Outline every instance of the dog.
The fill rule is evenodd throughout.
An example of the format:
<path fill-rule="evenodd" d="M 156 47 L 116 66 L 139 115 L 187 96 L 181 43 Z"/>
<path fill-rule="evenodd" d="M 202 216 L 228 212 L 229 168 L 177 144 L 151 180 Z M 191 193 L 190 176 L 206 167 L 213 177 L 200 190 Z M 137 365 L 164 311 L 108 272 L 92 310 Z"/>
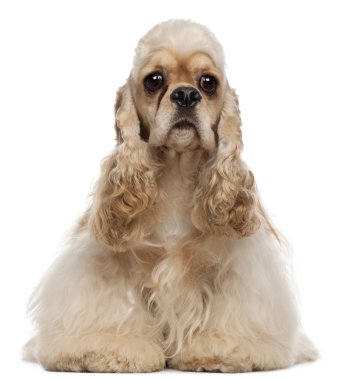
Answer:
<path fill-rule="evenodd" d="M 92 203 L 73 229 L 63 250 L 42 281 L 32 297 L 30 309 L 36 328 L 36 334 L 25 347 L 25 356 L 41 363 L 46 370 L 56 371 L 113 372 L 148 372 L 161 370 L 167 367 L 188 371 L 242 372 L 285 368 L 297 363 L 317 359 L 317 350 L 302 331 L 293 283 L 280 235 L 270 221 L 260 201 L 253 174 L 240 157 L 243 147 L 238 100 L 225 75 L 223 50 L 216 38 L 206 27 L 190 21 L 172 20 L 157 25 L 140 40 L 135 52 L 133 68 L 126 84 L 118 90 L 115 107 L 117 143 L 110 155 L 102 162 L 101 174 L 92 194 Z"/>

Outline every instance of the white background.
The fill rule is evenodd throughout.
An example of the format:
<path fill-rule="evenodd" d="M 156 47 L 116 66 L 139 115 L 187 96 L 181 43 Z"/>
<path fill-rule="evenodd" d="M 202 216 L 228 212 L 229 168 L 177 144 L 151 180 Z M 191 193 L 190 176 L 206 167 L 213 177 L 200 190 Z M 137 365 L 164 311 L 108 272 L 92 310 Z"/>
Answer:
<path fill-rule="evenodd" d="M 0 144 L 1 186 L 0 209 L 1 235 L 0 372 L 2 378 L 52 379 L 59 378 L 84 378 L 88 375 L 46 373 L 36 364 L 20 362 L 20 347 L 31 335 L 31 326 L 26 316 L 27 300 L 41 276 L 52 261 L 64 234 L 86 207 L 86 197 L 98 174 L 100 161 L 114 146 L 113 105 L 117 87 L 124 83 L 130 71 L 134 48 L 139 38 L 156 23 L 171 18 L 188 18 L 205 24 L 215 32 L 225 49 L 229 82 L 238 91 L 242 113 L 245 148 L 244 157 L 255 174 L 264 203 L 275 222 L 292 244 L 294 253 L 294 266 L 302 301 L 303 323 L 309 335 L 320 349 L 322 360 L 277 372 L 247 374 L 234 376 L 280 379 L 324 378 L 333 374 L 347 379 L 356 378 L 359 355 L 359 214 L 359 155 L 360 103 L 359 12 L 355 1 L 186 1 L 64 1 L 1 1 L 0 10 Z M 160 373 L 134 376 L 152 378 L 159 376 L 205 377 L 226 376 L 219 374 L 183 374 L 173 370 Z M 126 377 L 131 375 L 99 375 L 105 377 Z"/>

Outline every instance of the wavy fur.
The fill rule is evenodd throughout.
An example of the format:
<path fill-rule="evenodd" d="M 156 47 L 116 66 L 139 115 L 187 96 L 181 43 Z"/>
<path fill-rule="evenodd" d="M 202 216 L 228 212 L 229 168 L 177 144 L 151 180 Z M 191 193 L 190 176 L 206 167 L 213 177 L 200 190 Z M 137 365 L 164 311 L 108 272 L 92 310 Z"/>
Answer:
<path fill-rule="evenodd" d="M 105 159 L 102 165 L 100 178 L 95 188 L 93 204 L 88 213 L 90 229 L 97 238 L 108 246 L 120 251 L 127 249 L 131 243 L 141 241 L 152 223 L 152 207 L 157 194 L 157 185 L 156 178 L 159 166 L 153 158 L 148 145 L 140 139 L 140 123 L 133 104 L 129 87 L 126 85 L 119 90 L 116 103 L 116 111 L 117 127 L 122 138 L 110 156 Z"/>
<path fill-rule="evenodd" d="M 194 195 L 194 210 L 192 214 L 192 219 L 196 227 L 202 231 L 210 234 L 243 237 L 252 235 L 260 226 L 259 201 L 253 174 L 240 159 L 240 155 L 243 145 L 241 137 L 241 122 L 235 94 L 229 89 L 228 90 L 218 126 L 219 132 L 219 142 L 215 153 L 204 166 L 201 171 L 197 188 Z"/>

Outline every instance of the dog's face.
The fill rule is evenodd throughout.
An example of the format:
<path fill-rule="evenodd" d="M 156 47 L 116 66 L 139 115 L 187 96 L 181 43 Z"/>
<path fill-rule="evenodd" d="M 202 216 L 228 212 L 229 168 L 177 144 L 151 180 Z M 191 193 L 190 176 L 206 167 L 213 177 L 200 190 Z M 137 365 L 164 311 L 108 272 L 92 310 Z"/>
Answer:
<path fill-rule="evenodd" d="M 197 51 L 189 56 L 181 55 L 169 50 L 164 49 L 154 53 L 146 64 L 141 67 L 137 77 L 134 81 L 134 101 L 142 125 L 149 137 L 149 144 L 155 146 L 164 146 L 180 151 L 199 148 L 210 150 L 215 146 L 215 132 L 224 99 L 224 90 L 225 86 L 223 74 L 208 55 Z"/>
<path fill-rule="evenodd" d="M 224 71 L 224 60 L 222 48 L 212 33 L 202 25 L 182 20 L 174 20 L 157 25 L 140 40 L 136 50 L 133 69 L 126 85 L 119 89 L 116 105 L 118 136 L 121 142 L 127 132 L 135 131 L 135 127 L 123 129 L 130 123 L 129 114 L 133 120 L 139 120 L 140 133 L 142 140 L 148 142 L 150 146 L 171 148 L 180 151 L 198 149 L 213 150 L 216 145 L 216 133 L 226 93 L 229 88 Z"/>

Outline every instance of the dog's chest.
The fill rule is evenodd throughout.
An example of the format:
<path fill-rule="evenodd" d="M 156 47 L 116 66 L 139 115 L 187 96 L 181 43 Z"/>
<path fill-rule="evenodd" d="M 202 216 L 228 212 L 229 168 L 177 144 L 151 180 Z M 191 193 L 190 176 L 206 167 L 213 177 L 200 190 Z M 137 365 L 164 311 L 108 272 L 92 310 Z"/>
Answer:
<path fill-rule="evenodd" d="M 161 239 L 165 246 L 169 247 L 174 245 L 180 239 L 187 235 L 193 229 L 193 225 L 191 221 L 191 207 L 193 191 L 193 184 L 191 180 L 183 175 L 175 165 L 167 169 L 163 174 L 159 182 L 159 197 L 156 208 L 156 217 L 157 221 L 155 227 L 155 234 Z"/>

